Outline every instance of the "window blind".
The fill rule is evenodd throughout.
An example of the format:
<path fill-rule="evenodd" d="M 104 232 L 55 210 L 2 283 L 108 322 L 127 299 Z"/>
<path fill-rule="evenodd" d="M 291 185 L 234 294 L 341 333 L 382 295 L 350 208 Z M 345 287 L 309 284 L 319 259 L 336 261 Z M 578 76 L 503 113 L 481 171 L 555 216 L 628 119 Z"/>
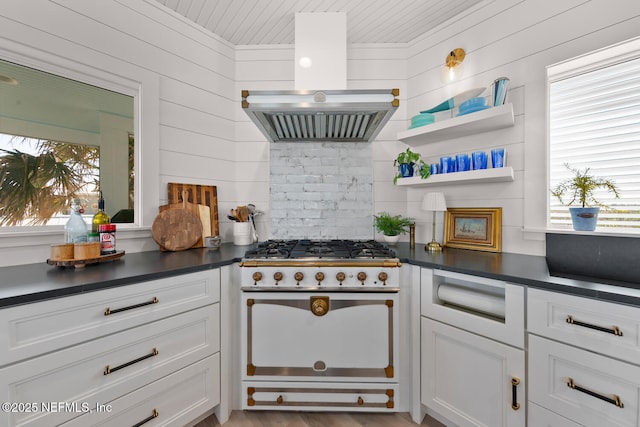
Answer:
<path fill-rule="evenodd" d="M 582 170 L 589 168 L 589 172 L 595 176 L 612 179 L 620 191 L 620 198 L 616 199 L 614 194 L 603 189 L 594 193 L 597 200 L 611 209 L 601 208 L 598 221 L 598 229 L 607 229 L 614 232 L 640 232 L 640 57 L 586 71 L 549 82 L 549 153 L 550 189 L 574 175 L 565 165 Z M 549 226 L 554 227 L 571 227 L 571 221 L 568 209 L 550 195 L 549 212 Z"/>

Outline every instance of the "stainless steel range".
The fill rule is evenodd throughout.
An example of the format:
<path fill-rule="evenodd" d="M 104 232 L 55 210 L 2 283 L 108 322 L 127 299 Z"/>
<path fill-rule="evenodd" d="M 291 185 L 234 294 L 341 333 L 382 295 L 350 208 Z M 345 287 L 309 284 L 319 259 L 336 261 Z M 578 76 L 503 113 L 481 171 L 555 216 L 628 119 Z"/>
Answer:
<path fill-rule="evenodd" d="M 372 241 L 338 240 L 317 241 L 311 240 L 280 241 L 272 240 L 260 244 L 246 253 L 241 263 L 242 295 L 241 338 L 243 373 L 243 409 L 383 411 L 388 412 L 398 411 L 395 402 L 398 391 L 398 353 L 399 323 L 398 318 L 399 262 L 394 252 L 381 243 Z"/>

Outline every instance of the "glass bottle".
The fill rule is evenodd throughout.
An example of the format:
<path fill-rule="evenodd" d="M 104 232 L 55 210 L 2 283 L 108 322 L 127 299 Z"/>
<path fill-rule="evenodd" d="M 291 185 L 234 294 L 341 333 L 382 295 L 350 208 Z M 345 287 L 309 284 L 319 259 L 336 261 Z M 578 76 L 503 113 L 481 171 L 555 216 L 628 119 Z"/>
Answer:
<path fill-rule="evenodd" d="M 64 228 L 65 232 L 65 241 L 68 243 L 78 243 L 87 241 L 87 227 L 81 215 L 84 212 L 80 203 L 80 199 L 72 199 L 70 216 Z"/>
<path fill-rule="evenodd" d="M 108 214 L 104 211 L 105 205 L 104 200 L 102 196 L 102 192 L 100 190 L 99 194 L 98 205 L 98 210 L 93 217 L 92 222 L 92 232 L 99 232 L 99 226 L 102 224 L 106 224 L 110 223 L 110 218 Z"/>

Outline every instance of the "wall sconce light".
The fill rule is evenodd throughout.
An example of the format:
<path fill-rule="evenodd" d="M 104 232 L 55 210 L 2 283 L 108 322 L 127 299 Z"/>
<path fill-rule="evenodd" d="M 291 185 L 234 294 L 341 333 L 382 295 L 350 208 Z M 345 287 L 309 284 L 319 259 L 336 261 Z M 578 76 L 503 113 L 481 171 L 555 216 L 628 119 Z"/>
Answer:
<path fill-rule="evenodd" d="M 445 64 L 441 71 L 441 77 L 443 82 L 448 83 L 452 82 L 458 79 L 462 76 L 463 71 L 463 67 L 462 63 L 464 59 L 466 54 L 463 48 L 456 48 L 450 52 L 447 56 L 445 60 Z"/>

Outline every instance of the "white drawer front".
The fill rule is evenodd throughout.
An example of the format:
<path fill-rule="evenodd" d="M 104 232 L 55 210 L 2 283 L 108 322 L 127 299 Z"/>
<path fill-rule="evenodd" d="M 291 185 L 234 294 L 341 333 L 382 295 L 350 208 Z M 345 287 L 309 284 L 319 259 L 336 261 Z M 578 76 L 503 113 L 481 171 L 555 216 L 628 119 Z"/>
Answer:
<path fill-rule="evenodd" d="M 108 427 L 118 427 L 134 425 L 148 419 L 148 426 L 172 426 L 181 427 L 200 416 L 220 403 L 220 360 L 219 353 L 215 354 L 170 375 L 109 403 L 100 409 L 74 419 L 62 425 L 66 427 L 85 427 L 89 425 L 98 425 Z"/>
<path fill-rule="evenodd" d="M 317 382 L 319 383 L 299 382 L 251 382 L 247 381 L 242 383 L 242 390 L 243 396 L 242 409 L 269 410 L 285 410 L 300 411 L 304 410 L 321 411 L 381 412 L 398 412 L 396 401 L 398 390 L 397 384 L 360 384 Z"/>
<path fill-rule="evenodd" d="M 422 315 L 460 328 L 487 337 L 524 349 L 525 330 L 524 325 L 525 316 L 524 287 L 490 279 L 447 271 L 426 269 L 421 270 L 421 311 Z M 479 299 L 482 294 L 492 304 L 500 304 L 504 315 L 502 319 L 473 310 L 474 299 Z M 461 291 L 456 293 L 460 300 L 465 300 L 469 301 L 469 306 L 450 304 L 440 298 L 444 295 L 438 291 L 441 284 L 450 284 Z M 464 289 L 469 291 L 465 296 Z"/>
<path fill-rule="evenodd" d="M 0 310 L 0 327 L 4 328 L 0 334 L 0 366 L 76 344 L 82 342 L 219 301 L 220 295 L 220 273 L 218 269 L 200 272 L 98 291 Z M 105 315 L 108 309 L 111 314 Z"/>
<path fill-rule="evenodd" d="M 0 425 L 50 426 L 73 418 L 82 413 L 82 404 L 91 407 L 108 402 L 212 354 L 219 351 L 219 303 L 145 325 L 3 368 L 0 372 L 0 389 L 5 391 L 4 400 L 10 402 L 77 402 L 80 411 L 66 410 L 55 412 L 41 411 L 37 413 L 0 413 Z"/>
<path fill-rule="evenodd" d="M 581 427 L 580 425 L 563 417 L 537 405 L 535 403 L 529 402 L 528 409 L 528 427 Z"/>
<path fill-rule="evenodd" d="M 531 335 L 529 339 L 529 399 L 534 402 L 582 425 L 595 427 L 612 426 L 638 427 L 638 416 L 640 393 L 640 367 L 615 360 L 584 350 Z M 616 406 L 616 401 L 622 402 L 620 406 Z M 571 380 L 574 388 L 569 387 Z"/>
<path fill-rule="evenodd" d="M 528 289 L 528 331 L 537 334 L 588 349 L 636 364 L 640 364 L 640 308 L 633 307 L 536 289 Z"/>

